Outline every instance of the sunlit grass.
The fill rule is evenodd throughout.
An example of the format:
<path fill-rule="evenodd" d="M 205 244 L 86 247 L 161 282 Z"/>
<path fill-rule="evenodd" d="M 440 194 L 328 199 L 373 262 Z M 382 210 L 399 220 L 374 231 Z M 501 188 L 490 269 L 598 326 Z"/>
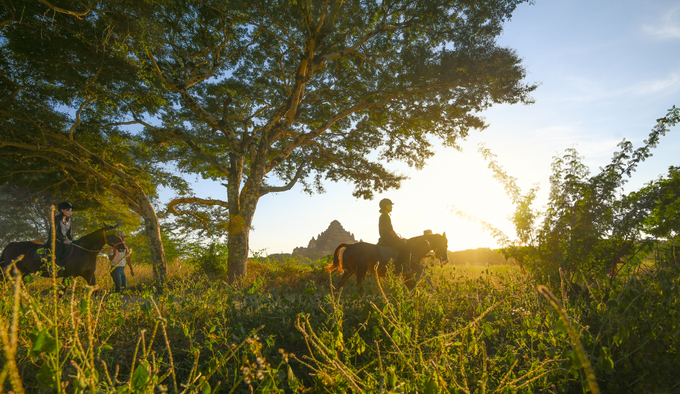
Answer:
<path fill-rule="evenodd" d="M 515 264 L 491 265 L 454 265 L 448 264 L 443 266 L 435 265 L 428 269 L 428 274 L 434 283 L 438 283 L 439 280 L 444 279 L 448 281 L 461 282 L 482 279 L 498 285 L 502 284 L 503 280 L 508 278 L 523 277 L 525 276 Z"/>
<path fill-rule="evenodd" d="M 462 265 L 448 266 L 446 270 L 443 271 L 453 278 L 458 277 L 473 279 L 485 275 L 510 275 L 519 274 L 520 271 L 516 264 L 504 264 L 502 265 L 488 265 L 484 266 L 480 265 Z"/>
<path fill-rule="evenodd" d="M 143 264 L 135 263 L 133 259 L 133 266 L 134 276 L 131 274 L 129 266 L 124 267 L 127 280 L 127 287 L 129 291 L 134 292 L 138 290 L 142 290 L 145 286 L 150 286 L 153 282 L 153 267 L 149 264 Z M 110 274 L 112 268 L 107 257 L 101 255 L 97 257 L 97 267 L 95 272 L 96 284 L 103 290 L 111 292 L 116 288 Z M 194 275 L 197 267 L 177 259 L 168 262 L 167 269 L 168 277 L 171 281 L 182 277 Z M 50 278 L 34 276 L 26 284 L 28 292 L 43 293 L 49 290 L 52 285 Z M 75 279 L 84 284 L 84 280 L 80 278 Z M 63 280 L 57 279 L 61 282 Z"/>
<path fill-rule="evenodd" d="M 515 265 L 435 267 L 428 272 L 435 288 L 422 280 L 415 291 L 408 291 L 400 278 L 366 278 L 364 295 L 359 295 L 353 279 L 342 291 L 329 286 L 339 280 L 337 273 L 331 276 L 323 268 L 325 260 L 309 265 L 255 261 L 248 263 L 248 278 L 236 286 L 227 285 L 223 278 L 177 260 L 168 264 L 169 278 L 163 293 L 153 289 L 151 266 L 135 264 L 135 277 L 128 275 L 130 292 L 122 297 L 113 294 L 107 260 L 101 260 L 97 276 L 103 292 L 94 295 L 80 280 L 56 300 L 49 291 L 51 280 L 40 278 L 20 289 L 21 303 L 14 302 L 15 288 L 9 283 L 1 285 L 0 318 L 5 322 L 13 322 L 12 310 L 18 310 L 17 345 L 4 345 L 6 354 L 14 354 L 26 392 L 54 392 L 46 387 L 58 376 L 65 385 L 63 392 L 95 392 L 157 392 L 164 390 L 191 393 L 219 385 L 224 392 L 337 392 L 553 392 L 580 392 L 585 379 L 564 325 L 563 318 L 537 293 L 537 280 L 521 273 Z M 674 359 L 671 323 L 660 318 L 677 311 L 677 298 L 669 290 L 677 281 L 670 272 L 660 271 L 665 277 L 641 276 L 634 281 L 590 284 L 592 291 L 564 298 L 559 286 L 554 290 L 592 362 L 593 370 L 605 392 L 629 386 L 643 390 L 668 385 Z M 51 345 L 35 336 L 42 332 L 45 339 L 57 336 L 64 346 L 58 354 Z M 656 362 L 672 365 L 669 369 L 645 370 L 643 364 L 653 357 Z M 64 364 L 61 370 L 44 369 L 50 359 Z M 639 331 L 664 336 L 659 339 L 636 338 Z M 5 380 L 4 393 L 14 388 Z M 625 317 L 616 305 L 626 305 Z M 660 323 L 669 329 L 657 332 Z M 641 310 L 653 318 L 641 317 Z"/>

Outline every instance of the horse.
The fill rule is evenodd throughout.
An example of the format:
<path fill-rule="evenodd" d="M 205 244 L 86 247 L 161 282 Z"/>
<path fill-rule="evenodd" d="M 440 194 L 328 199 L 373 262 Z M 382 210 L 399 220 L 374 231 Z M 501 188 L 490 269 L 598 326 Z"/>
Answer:
<path fill-rule="evenodd" d="M 325 267 L 330 272 L 337 270 L 343 274 L 338 286 L 342 288 L 354 273 L 361 293 L 363 291 L 362 284 L 365 276 L 368 272 L 376 274 L 380 277 L 385 277 L 387 272 L 387 265 L 390 259 L 381 252 L 381 247 L 377 245 L 364 242 L 352 244 L 340 244 L 333 253 L 333 262 Z M 430 251 L 434 250 L 437 257 L 444 261 L 448 261 L 446 254 L 447 241 L 445 235 L 434 234 L 419 236 L 405 240 L 411 253 L 407 268 L 398 264 L 394 267 L 397 274 L 404 274 L 406 286 L 411 290 L 415 287 L 415 281 L 412 273 L 416 273 L 418 278 L 422 275 L 423 268 L 420 262 Z"/>
<path fill-rule="evenodd" d="M 62 269 L 58 271 L 56 276 L 61 278 L 82 276 L 90 286 L 96 285 L 95 271 L 96 267 L 96 258 L 106 243 L 110 248 L 123 252 L 127 249 L 124 241 L 117 235 L 111 234 L 107 236 L 106 231 L 114 229 L 118 226 L 105 226 L 86 235 L 72 242 L 73 250 L 71 254 L 64 259 Z M 50 273 L 45 269 L 45 262 L 37 254 L 37 250 L 45 244 L 35 241 L 25 241 L 23 242 L 12 242 L 7 245 L 0 256 L 0 264 L 3 274 L 12 263 L 16 261 L 16 269 L 23 275 L 42 271 L 41 277 L 51 277 Z M 49 260 L 47 264 L 52 264 Z"/>
<path fill-rule="evenodd" d="M 431 250 L 435 252 L 435 257 L 440 260 L 441 263 L 444 264 L 448 263 L 448 242 L 445 231 L 443 234 L 437 234 L 429 233 L 411 238 L 411 240 L 419 240 L 421 239 L 426 241 L 431 245 Z"/>
<path fill-rule="evenodd" d="M 427 232 L 423 235 L 411 238 L 415 240 L 422 239 L 430 243 L 431 249 L 434 253 L 434 257 L 439 260 L 441 265 L 448 263 L 448 241 L 446 237 L 446 233 L 440 234 L 434 234 L 431 232 Z M 416 270 L 416 282 L 418 282 L 424 273 L 424 266 L 420 263 Z M 426 279 L 431 287 L 434 288 L 434 287 L 430 279 L 426 274 Z"/>

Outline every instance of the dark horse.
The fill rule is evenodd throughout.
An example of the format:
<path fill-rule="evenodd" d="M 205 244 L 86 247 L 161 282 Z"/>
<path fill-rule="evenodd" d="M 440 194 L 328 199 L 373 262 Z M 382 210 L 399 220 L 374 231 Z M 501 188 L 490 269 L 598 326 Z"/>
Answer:
<path fill-rule="evenodd" d="M 448 242 L 445 231 L 443 234 L 433 234 L 431 233 L 416 237 L 411 239 L 423 239 L 427 241 L 430 245 L 431 249 L 434 253 L 434 257 L 439 260 L 442 265 L 448 263 Z M 419 264 L 416 271 L 416 282 L 419 281 L 424 272 L 425 267 L 421 264 Z M 426 278 L 431 287 L 434 287 L 429 277 L 426 276 Z"/>
<path fill-rule="evenodd" d="M 101 251 L 105 244 L 122 252 L 126 251 L 124 241 L 117 235 L 106 235 L 106 231 L 114 229 L 118 226 L 107 226 L 90 233 L 73 242 L 73 252 L 63 260 L 63 268 L 57 272 L 57 277 L 74 277 L 81 276 L 92 286 L 96 284 L 96 279 L 95 275 L 97 254 Z M 27 241 L 23 242 L 13 242 L 7 245 L 0 257 L 0 266 L 4 275 L 8 267 L 21 256 L 23 256 L 16 264 L 16 269 L 23 275 L 42 271 L 42 277 L 50 277 L 49 273 L 45 267 L 45 262 L 37 256 L 36 250 L 44 244 L 36 241 Z"/>
<path fill-rule="evenodd" d="M 443 234 L 427 234 L 411 238 L 413 240 L 424 240 L 428 242 L 431 248 L 435 255 L 436 259 L 440 260 L 442 264 L 448 263 L 448 242 L 445 231 Z"/>
<path fill-rule="evenodd" d="M 352 244 L 340 244 L 333 253 L 333 262 L 325 268 L 330 272 L 337 270 L 344 272 L 338 286 L 342 288 L 354 273 L 361 292 L 364 277 L 369 272 L 382 277 L 386 276 L 388 263 L 391 258 L 382 253 L 380 246 L 363 242 Z M 435 256 L 443 262 L 448 262 L 447 251 L 448 242 L 445 233 L 443 235 L 437 234 L 424 235 L 411 238 L 406 241 L 410 251 L 410 257 L 407 268 L 395 263 L 395 273 L 404 274 L 407 287 L 411 289 L 415 286 L 416 280 L 423 274 L 423 267 L 420 262 L 431 251 L 435 251 Z"/>

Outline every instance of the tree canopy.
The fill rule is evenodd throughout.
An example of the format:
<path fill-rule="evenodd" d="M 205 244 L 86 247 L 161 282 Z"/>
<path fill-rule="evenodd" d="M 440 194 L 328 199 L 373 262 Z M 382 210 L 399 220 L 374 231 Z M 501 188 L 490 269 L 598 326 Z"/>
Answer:
<path fill-rule="evenodd" d="M 48 62 L 58 65 L 44 72 L 71 75 L 89 88 L 80 90 L 78 101 L 84 112 L 92 111 L 116 126 L 139 124 L 156 160 L 173 162 L 179 170 L 224 183 L 227 199 L 182 196 L 169 205 L 176 213 L 193 211 L 176 207 L 189 202 L 228 209 L 229 280 L 244 276 L 248 247 L 248 234 L 259 198 L 269 193 L 287 191 L 299 182 L 305 191 L 323 191 L 323 180 L 345 181 L 354 185 L 354 196 L 365 198 L 401 184 L 405 177 L 387 169 L 385 162 L 398 160 L 420 169 L 438 144 L 453 147 L 472 130 L 486 127 L 480 112 L 497 103 L 530 103 L 535 85 L 527 84 L 519 56 L 511 49 L 498 46 L 495 40 L 521 0 L 462 1 L 446 0 L 353 1 L 290 1 L 262 0 L 243 2 L 169 0 L 158 2 L 120 2 L 66 3 L 60 9 L 81 10 L 82 15 L 62 14 L 62 24 L 42 23 L 40 29 L 51 31 L 49 40 L 34 34 L 31 47 L 19 49 L 24 34 L 10 24 L 7 47 L 20 52 L 35 63 Z M 44 4 L 50 17 L 59 13 Z M 81 67 L 65 61 L 76 57 Z"/>

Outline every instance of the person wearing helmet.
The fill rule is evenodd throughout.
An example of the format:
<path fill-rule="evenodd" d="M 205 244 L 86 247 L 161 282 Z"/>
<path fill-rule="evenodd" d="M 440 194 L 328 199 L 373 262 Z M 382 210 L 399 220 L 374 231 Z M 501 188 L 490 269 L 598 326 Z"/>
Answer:
<path fill-rule="evenodd" d="M 395 232 L 392 226 L 390 214 L 393 204 L 391 200 L 387 199 L 382 199 L 379 204 L 381 214 L 379 220 L 379 230 L 380 238 L 377 245 L 389 247 L 395 249 L 399 252 L 398 260 L 400 264 L 408 257 L 408 246 L 404 240 Z"/>
<path fill-rule="evenodd" d="M 73 240 L 71 224 L 71 218 L 73 211 L 73 205 L 69 202 L 63 202 L 58 205 L 59 213 L 54 217 L 55 231 L 55 263 L 60 266 L 63 266 L 64 259 L 71 254 L 73 247 L 71 243 Z M 51 232 L 47 242 L 48 247 L 51 247 Z"/>

